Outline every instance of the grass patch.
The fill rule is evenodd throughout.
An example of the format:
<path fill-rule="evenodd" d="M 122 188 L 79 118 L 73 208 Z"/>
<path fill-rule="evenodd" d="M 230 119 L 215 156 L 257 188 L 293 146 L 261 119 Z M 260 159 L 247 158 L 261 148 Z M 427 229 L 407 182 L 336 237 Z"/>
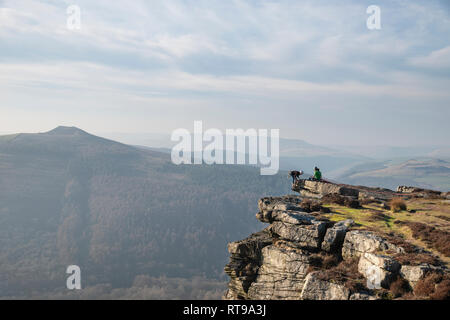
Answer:
<path fill-rule="evenodd" d="M 391 211 L 395 213 L 398 212 L 407 210 L 407 206 L 405 202 L 402 198 L 394 198 L 389 201 L 389 205 L 391 209 Z"/>
<path fill-rule="evenodd" d="M 416 285 L 414 289 L 414 294 L 417 296 L 427 298 L 434 300 L 450 300 L 450 277 L 448 274 L 434 273 L 430 273 L 423 279 L 419 281 Z"/>
<path fill-rule="evenodd" d="M 420 240 L 424 242 L 431 247 L 435 249 L 447 257 L 450 257 L 450 233 L 446 231 L 440 230 L 432 226 L 417 222 L 406 222 L 398 221 L 397 225 L 398 224 L 404 224 L 410 228 L 412 232 L 413 237 Z"/>
<path fill-rule="evenodd" d="M 319 270 L 316 275 L 320 280 L 332 282 L 337 283 L 343 285 L 350 290 L 351 294 L 352 293 L 363 291 L 370 291 L 366 285 L 366 279 L 358 271 L 358 259 L 352 260 L 344 260 L 340 262 L 336 265 L 331 267 L 326 270 Z"/>
<path fill-rule="evenodd" d="M 351 197 L 343 196 L 339 194 L 335 193 L 331 194 L 328 194 L 324 196 L 320 199 L 323 204 L 337 204 L 341 206 L 345 206 L 351 208 L 360 208 L 361 206 L 360 201 Z"/>
<path fill-rule="evenodd" d="M 313 270 L 320 269 L 329 269 L 334 267 L 338 265 L 340 261 L 340 259 L 337 255 L 326 253 L 322 251 L 322 252 L 317 253 L 310 256 L 311 269 L 307 272 L 315 271 Z"/>
<path fill-rule="evenodd" d="M 436 257 L 430 254 L 422 253 L 414 253 L 408 252 L 406 253 L 402 253 L 394 255 L 393 258 L 398 261 L 401 265 L 408 265 L 415 266 L 423 264 L 429 264 L 435 266 L 441 266 L 443 263 Z"/>
<path fill-rule="evenodd" d="M 322 216 L 327 218 L 331 221 L 336 222 L 347 219 L 351 219 L 356 222 L 352 229 L 365 229 L 373 231 L 380 234 L 395 234 L 400 239 L 406 240 L 409 244 L 428 249 L 441 260 L 443 261 L 446 266 L 450 267 L 450 258 L 444 254 L 446 244 L 450 242 L 448 235 L 450 232 L 450 225 L 444 217 L 450 217 L 450 203 L 441 200 L 419 199 L 411 199 L 406 201 L 408 209 L 413 209 L 417 212 L 401 211 L 394 214 L 390 211 L 382 209 L 375 203 L 373 204 L 369 203 L 362 208 L 356 209 L 334 204 L 325 205 L 333 212 L 329 214 L 322 214 Z M 441 235 L 445 235 L 446 240 L 436 241 L 425 235 L 418 237 L 417 231 L 414 233 L 412 229 L 407 225 L 410 223 L 420 223 L 433 229 Z M 430 241 L 434 241 L 436 245 L 432 245 Z M 431 238 L 437 238 L 434 234 Z"/>
<path fill-rule="evenodd" d="M 450 217 L 448 216 L 439 215 L 435 217 L 437 217 L 437 218 L 450 222 Z"/>
<path fill-rule="evenodd" d="M 389 289 L 395 299 L 402 296 L 412 291 L 408 281 L 400 277 L 396 277 L 398 278 L 390 284 L 390 288 Z"/>
<path fill-rule="evenodd" d="M 321 202 L 311 200 L 307 199 L 305 199 L 301 201 L 300 206 L 302 209 L 309 213 L 314 212 L 329 213 L 330 211 L 331 210 L 326 207 L 323 207 L 321 203 Z"/>

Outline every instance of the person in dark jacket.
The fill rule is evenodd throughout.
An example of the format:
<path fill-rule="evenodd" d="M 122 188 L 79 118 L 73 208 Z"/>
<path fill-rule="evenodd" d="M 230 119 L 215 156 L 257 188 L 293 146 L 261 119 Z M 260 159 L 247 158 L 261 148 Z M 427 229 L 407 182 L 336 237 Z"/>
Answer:
<path fill-rule="evenodd" d="M 299 180 L 300 177 L 303 173 L 303 171 L 290 171 L 289 174 L 292 178 L 292 183 L 295 183 L 295 181 Z"/>

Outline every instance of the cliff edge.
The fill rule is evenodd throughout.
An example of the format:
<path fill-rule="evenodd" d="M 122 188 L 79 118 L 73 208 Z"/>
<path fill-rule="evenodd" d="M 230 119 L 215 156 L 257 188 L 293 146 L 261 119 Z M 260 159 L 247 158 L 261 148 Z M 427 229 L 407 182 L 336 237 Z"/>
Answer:
<path fill-rule="evenodd" d="M 259 200 L 256 218 L 270 226 L 242 240 L 229 243 L 230 262 L 224 268 L 230 279 L 224 299 L 241 299 L 245 300 L 268 299 L 344 300 L 405 299 L 450 299 L 450 278 L 448 270 L 450 263 L 450 215 L 449 194 L 410 187 L 400 187 L 396 192 L 386 189 L 334 184 L 320 181 L 299 180 L 293 186 L 293 190 L 301 194 L 278 197 L 266 197 Z"/>

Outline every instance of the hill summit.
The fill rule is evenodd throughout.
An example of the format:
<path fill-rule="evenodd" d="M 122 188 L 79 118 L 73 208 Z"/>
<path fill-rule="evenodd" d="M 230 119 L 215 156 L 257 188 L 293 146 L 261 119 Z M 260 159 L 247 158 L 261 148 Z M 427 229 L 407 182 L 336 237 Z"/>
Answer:
<path fill-rule="evenodd" d="M 73 126 L 59 126 L 55 128 L 45 133 L 45 134 L 56 135 L 90 135 L 90 134 L 83 130 Z"/>
<path fill-rule="evenodd" d="M 47 134 L 69 135 L 78 134 L 89 134 L 87 132 L 76 127 L 69 127 L 63 126 L 59 126 L 54 129 L 47 132 Z"/>

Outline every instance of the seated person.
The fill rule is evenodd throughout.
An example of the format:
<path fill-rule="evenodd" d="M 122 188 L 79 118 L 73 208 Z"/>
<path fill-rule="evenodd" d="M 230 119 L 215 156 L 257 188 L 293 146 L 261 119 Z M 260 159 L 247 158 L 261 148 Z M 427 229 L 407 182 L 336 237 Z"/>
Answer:
<path fill-rule="evenodd" d="M 312 178 L 314 179 L 312 180 L 321 181 L 322 175 L 319 168 L 315 167 L 314 170 L 314 176 Z"/>

